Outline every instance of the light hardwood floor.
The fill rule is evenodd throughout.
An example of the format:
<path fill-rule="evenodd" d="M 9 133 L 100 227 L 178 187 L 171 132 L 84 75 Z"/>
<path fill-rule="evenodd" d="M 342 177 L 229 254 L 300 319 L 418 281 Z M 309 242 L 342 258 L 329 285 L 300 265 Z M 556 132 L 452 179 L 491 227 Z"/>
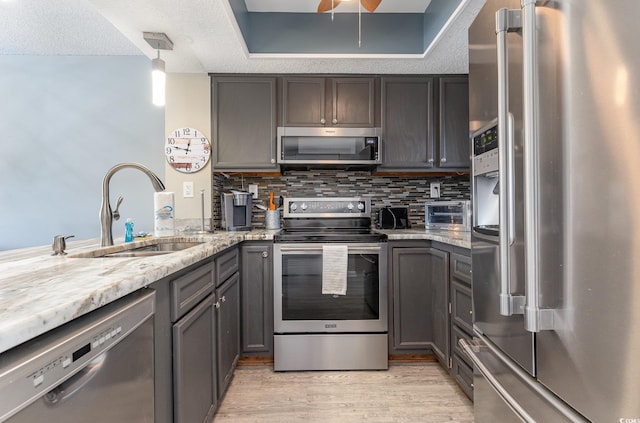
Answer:
<path fill-rule="evenodd" d="M 473 422 L 473 404 L 460 390 L 455 383 L 437 363 L 391 365 L 388 371 L 275 372 L 269 367 L 239 367 L 214 420 L 215 423 L 275 422 L 279 423 L 298 422 L 373 422 L 377 423 L 414 422 L 426 423 L 449 422 Z"/>

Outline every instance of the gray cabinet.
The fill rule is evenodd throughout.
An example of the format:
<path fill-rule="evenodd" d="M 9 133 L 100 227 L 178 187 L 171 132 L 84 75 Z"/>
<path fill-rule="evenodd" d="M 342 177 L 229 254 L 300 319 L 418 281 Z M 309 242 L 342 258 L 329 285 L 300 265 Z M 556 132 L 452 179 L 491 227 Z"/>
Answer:
<path fill-rule="evenodd" d="M 242 310 L 241 351 L 242 355 L 253 356 L 273 356 L 273 284 L 272 243 L 251 243 L 242 245 L 242 260 L 241 283 Z"/>
<path fill-rule="evenodd" d="M 376 112 L 376 78 L 368 77 L 337 77 L 333 78 L 315 77 L 302 77 L 287 76 L 282 79 L 282 113 L 284 126 L 371 127 L 375 126 Z"/>
<path fill-rule="evenodd" d="M 212 76 L 212 112 L 213 170 L 273 171 L 278 169 L 276 162 L 276 130 L 277 122 L 276 107 L 277 80 L 273 77 L 243 76 Z"/>
<path fill-rule="evenodd" d="M 449 270 L 448 253 L 429 247 L 392 248 L 392 285 L 393 335 L 392 351 L 398 353 L 423 353 L 433 352 L 442 363 L 448 363 L 448 274 Z"/>
<path fill-rule="evenodd" d="M 451 351 L 451 358 L 450 367 L 451 374 L 469 398 L 473 398 L 473 373 L 472 364 L 459 346 L 458 342 L 461 338 L 470 341 L 473 337 L 472 327 L 473 317 L 471 289 L 472 280 L 471 275 L 471 258 L 459 253 L 453 253 L 450 262 L 450 279 L 451 323 L 450 327 Z"/>
<path fill-rule="evenodd" d="M 434 86 L 434 77 L 391 77 L 382 79 L 382 95 L 383 163 L 378 169 L 382 171 L 391 170 L 428 170 L 435 166 Z"/>
<path fill-rule="evenodd" d="M 240 277 L 238 272 L 237 272 L 216 289 L 216 301 L 215 305 L 217 313 L 216 319 L 217 325 L 217 384 L 218 398 L 222 398 L 232 378 L 239 357 L 240 345 Z"/>
<path fill-rule="evenodd" d="M 432 325 L 432 317 L 430 311 L 432 299 L 431 285 L 425 276 L 429 273 L 428 248 L 417 247 L 415 248 L 392 248 L 392 261 L 393 335 L 392 350 L 397 353 L 417 353 L 429 351 L 433 336 Z"/>
<path fill-rule="evenodd" d="M 171 298 L 169 306 L 172 325 L 172 361 L 173 383 L 173 417 L 175 423 L 202 422 L 210 422 L 217 406 L 216 369 L 215 365 L 216 349 L 214 298 L 214 264 L 210 261 L 205 264 L 194 268 L 178 277 L 172 278 L 168 281 Z M 156 324 L 162 324 L 163 313 L 158 304 L 158 320 Z M 156 359 L 163 360 L 162 355 Z"/>
<path fill-rule="evenodd" d="M 208 422 L 212 420 L 217 404 L 217 398 L 214 361 L 215 353 L 215 339 L 214 308 L 213 293 L 173 325 L 174 417 L 175 423 Z"/>
<path fill-rule="evenodd" d="M 466 169 L 470 167 L 469 113 L 468 76 L 457 76 L 453 77 L 439 77 L 439 168 Z"/>
<path fill-rule="evenodd" d="M 430 273 L 426 275 L 429 279 L 431 283 L 432 293 L 432 301 L 431 308 L 433 319 L 433 343 L 432 348 L 434 354 L 443 366 L 448 366 L 450 353 L 449 348 L 449 294 L 448 290 L 449 274 L 449 253 L 433 248 L 429 248 L 428 255 Z"/>
<path fill-rule="evenodd" d="M 470 164 L 470 145 L 468 135 L 468 85 L 466 76 L 448 76 L 444 77 L 416 76 L 414 77 L 388 77 L 382 79 L 383 164 L 377 169 L 382 172 L 396 171 L 425 172 L 453 172 L 468 171 Z"/>

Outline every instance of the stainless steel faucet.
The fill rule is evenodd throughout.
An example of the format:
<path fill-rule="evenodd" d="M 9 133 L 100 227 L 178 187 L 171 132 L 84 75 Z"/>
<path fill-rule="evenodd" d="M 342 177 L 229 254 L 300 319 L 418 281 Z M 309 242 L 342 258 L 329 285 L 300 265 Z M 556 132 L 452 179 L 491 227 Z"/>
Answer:
<path fill-rule="evenodd" d="M 138 169 L 147 175 L 150 179 L 156 192 L 160 192 L 165 190 L 165 186 L 158 176 L 148 168 L 138 163 L 120 163 L 111 168 L 106 174 L 103 180 L 102 191 L 102 201 L 100 214 L 101 228 L 101 246 L 108 246 L 113 245 L 112 226 L 114 215 L 111 209 L 109 191 L 109 186 L 112 176 L 120 170 L 126 168 Z M 123 200 L 119 197 L 118 204 Z"/>

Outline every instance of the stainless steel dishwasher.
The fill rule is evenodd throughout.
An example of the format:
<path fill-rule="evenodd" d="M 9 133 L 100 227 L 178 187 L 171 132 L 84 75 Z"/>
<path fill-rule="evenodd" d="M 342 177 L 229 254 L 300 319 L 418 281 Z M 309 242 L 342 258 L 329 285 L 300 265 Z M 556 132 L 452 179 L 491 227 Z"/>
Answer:
<path fill-rule="evenodd" d="M 153 329 L 155 306 L 155 290 L 143 289 L 118 300 L 12 349 L 0 355 L 0 422 L 20 422 L 75 423 L 80 422 L 105 423 L 121 422 L 154 423 Z"/>

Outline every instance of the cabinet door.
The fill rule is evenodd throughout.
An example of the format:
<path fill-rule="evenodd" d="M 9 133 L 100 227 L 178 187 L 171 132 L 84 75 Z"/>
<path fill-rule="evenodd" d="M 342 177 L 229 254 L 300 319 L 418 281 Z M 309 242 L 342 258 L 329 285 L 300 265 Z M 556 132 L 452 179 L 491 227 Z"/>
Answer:
<path fill-rule="evenodd" d="M 439 168 L 470 168 L 469 112 L 468 78 L 464 76 L 459 77 L 444 77 L 439 79 Z"/>
<path fill-rule="evenodd" d="M 217 377 L 218 398 L 222 398 L 230 382 L 239 357 L 240 341 L 240 297 L 239 272 L 231 277 L 221 286 L 216 290 L 217 326 L 218 339 L 217 346 L 218 350 L 217 357 Z"/>
<path fill-rule="evenodd" d="M 179 423 L 188 423 L 210 421 L 213 417 L 217 403 L 215 357 L 215 317 L 213 295 L 209 296 L 188 313 L 173 326 L 174 422 Z"/>
<path fill-rule="evenodd" d="M 331 78 L 332 90 L 332 104 L 331 125 L 342 127 L 373 127 L 375 120 L 375 98 L 374 94 L 375 82 L 374 78 Z"/>
<path fill-rule="evenodd" d="M 269 77 L 212 77 L 213 149 L 213 169 L 258 170 L 274 170 L 278 168 L 276 161 L 276 79 Z"/>
<path fill-rule="evenodd" d="M 451 281 L 451 301 L 452 305 L 451 316 L 452 322 L 469 334 L 473 333 L 472 297 L 471 288 L 461 283 L 456 280 Z"/>
<path fill-rule="evenodd" d="M 429 272 L 426 276 L 430 278 L 432 290 L 432 304 L 431 302 L 433 321 L 433 351 L 437 358 L 445 367 L 449 367 L 449 300 L 448 296 L 449 276 L 449 253 L 430 247 L 428 256 Z"/>
<path fill-rule="evenodd" d="M 241 348 L 242 354 L 269 356 L 273 356 L 273 287 L 271 245 L 246 245 L 242 247 L 241 295 L 242 299 L 242 319 Z"/>
<path fill-rule="evenodd" d="M 433 339 L 433 322 L 430 310 L 432 305 L 432 288 L 427 276 L 430 272 L 429 248 L 392 248 L 393 322 L 393 348 L 399 352 L 412 352 L 417 353 L 429 350 Z"/>
<path fill-rule="evenodd" d="M 303 77 L 283 77 L 283 84 L 282 109 L 284 126 L 323 126 L 327 121 L 325 118 L 325 78 Z"/>
<path fill-rule="evenodd" d="M 383 164 L 378 168 L 382 170 L 427 170 L 435 166 L 434 141 L 434 128 L 433 91 L 434 79 L 430 77 L 408 77 L 404 78 L 384 78 L 382 82 L 382 120 L 383 133 L 382 152 Z"/>

